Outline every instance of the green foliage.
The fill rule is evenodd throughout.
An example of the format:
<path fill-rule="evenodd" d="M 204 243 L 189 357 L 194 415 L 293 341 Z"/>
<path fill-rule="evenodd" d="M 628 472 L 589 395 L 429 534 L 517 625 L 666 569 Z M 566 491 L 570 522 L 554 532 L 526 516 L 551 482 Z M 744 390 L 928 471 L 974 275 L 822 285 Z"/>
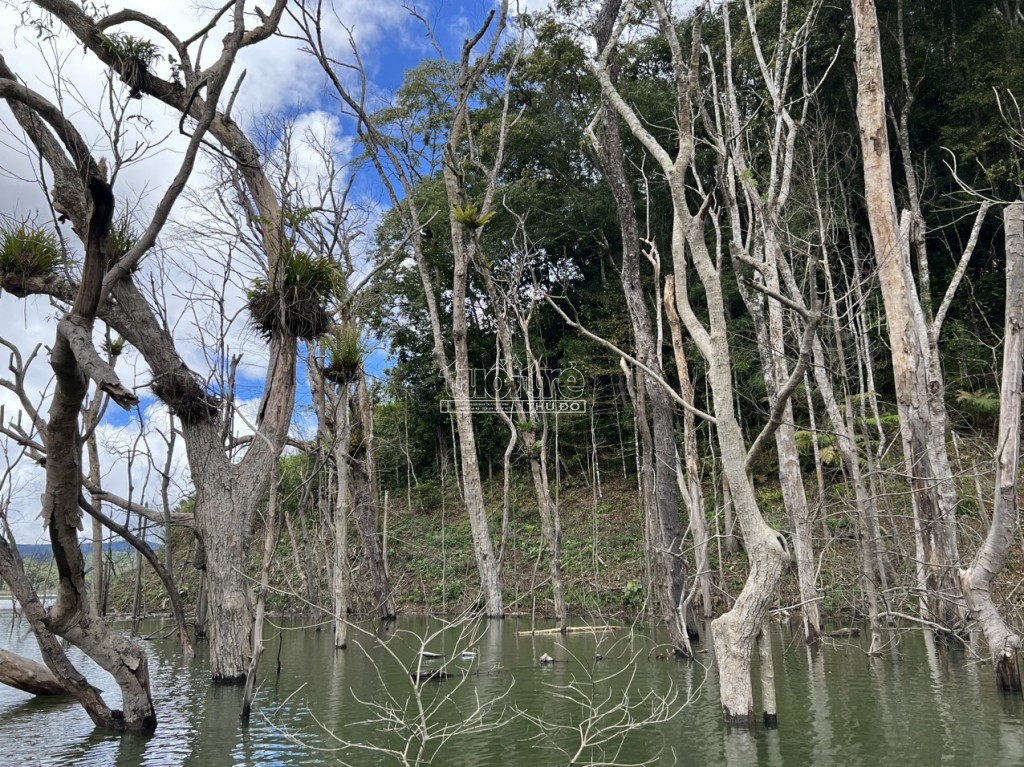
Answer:
<path fill-rule="evenodd" d="M 818 433 L 819 456 L 823 465 L 830 467 L 838 466 L 841 458 L 833 436 L 825 433 Z M 814 432 L 799 429 L 794 435 L 797 449 L 802 458 L 814 459 L 813 447 L 814 439 Z"/>
<path fill-rule="evenodd" d="M 30 227 L 26 223 L 0 229 L 0 272 L 18 273 L 27 276 L 35 276 L 53 272 L 60 260 L 59 244 L 55 235 L 41 228 Z"/>
<path fill-rule="evenodd" d="M 132 60 L 143 63 L 148 66 L 156 62 L 163 57 L 159 54 L 160 48 L 150 41 L 125 33 L 118 32 L 106 36 L 103 40 L 103 46 L 123 63 Z"/>
<path fill-rule="evenodd" d="M 454 207 L 452 214 L 456 222 L 470 230 L 477 230 L 482 228 L 488 223 L 497 215 L 497 211 L 493 211 L 481 216 L 477 205 L 471 203 L 464 207 Z"/>
<path fill-rule="evenodd" d="M 125 33 L 114 33 L 107 36 L 101 36 L 101 45 L 115 60 L 115 67 L 125 84 L 129 86 L 131 98 L 140 98 L 142 90 L 147 86 L 151 78 L 150 67 L 162 58 L 159 47 L 147 40 Z"/>
<path fill-rule="evenodd" d="M 334 327 L 331 332 L 320 338 L 320 344 L 326 355 L 324 375 L 335 384 L 344 385 L 351 382 L 358 373 L 366 350 L 359 328 L 352 323 L 344 323 Z"/>
<path fill-rule="evenodd" d="M 116 338 L 109 338 L 103 341 L 101 348 L 112 358 L 119 356 L 123 351 L 127 341 L 122 337 L 118 337 Z"/>
<path fill-rule="evenodd" d="M 899 414 L 894 413 L 883 414 L 877 419 L 871 416 L 865 420 L 869 426 L 877 428 L 880 424 L 883 431 L 892 432 L 899 428 L 900 422 Z"/>
<path fill-rule="evenodd" d="M 111 227 L 108 233 L 108 253 L 111 260 L 116 261 L 123 257 L 138 241 L 139 233 L 133 226 L 128 216 L 121 216 Z"/>
<path fill-rule="evenodd" d="M 253 326 L 268 339 L 278 332 L 288 332 L 311 343 L 325 334 L 332 324 L 332 317 L 327 308 L 345 292 L 344 274 L 334 261 L 291 248 L 280 264 L 283 271 L 280 291 L 262 278 L 257 278 L 246 293 Z"/>
<path fill-rule="evenodd" d="M 639 609 L 643 607 L 646 601 L 646 590 L 641 582 L 634 580 L 629 580 L 622 589 L 623 601 L 626 606 L 632 609 Z"/>

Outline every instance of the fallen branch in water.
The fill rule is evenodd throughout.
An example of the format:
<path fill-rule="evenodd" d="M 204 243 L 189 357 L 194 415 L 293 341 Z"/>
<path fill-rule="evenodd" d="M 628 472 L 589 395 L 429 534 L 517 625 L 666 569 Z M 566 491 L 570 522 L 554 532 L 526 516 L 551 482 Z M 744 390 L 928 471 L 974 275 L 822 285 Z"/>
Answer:
<path fill-rule="evenodd" d="M 603 625 L 599 626 L 581 626 L 567 627 L 565 633 L 569 634 L 590 633 L 598 633 L 623 629 L 626 627 L 620 626 Z M 553 628 L 549 629 L 516 631 L 516 636 L 540 635 L 555 635 L 563 632 L 558 628 Z"/>
<path fill-rule="evenodd" d="M 0 683 L 4 684 L 19 690 L 36 695 L 68 695 L 67 691 L 51 671 L 46 666 L 8 651 L 0 648 Z"/>

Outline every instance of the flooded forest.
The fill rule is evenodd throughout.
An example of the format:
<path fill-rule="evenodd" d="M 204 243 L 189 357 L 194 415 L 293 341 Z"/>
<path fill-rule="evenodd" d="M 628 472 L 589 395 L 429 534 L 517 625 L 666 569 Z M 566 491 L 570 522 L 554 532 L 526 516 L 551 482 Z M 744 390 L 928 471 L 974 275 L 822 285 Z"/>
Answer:
<path fill-rule="evenodd" d="M 7 363 L 0 372 L 0 736 L 30 764 L 205 765 L 429 764 L 506 765 L 1022 763 L 1024 714 L 1019 657 L 1024 619 L 1019 491 L 1024 323 L 1024 8 L 1023 0 L 481 0 L 464 4 L 309 0 L 169 4 L 27 0 L 0 7 L 0 341 Z"/>

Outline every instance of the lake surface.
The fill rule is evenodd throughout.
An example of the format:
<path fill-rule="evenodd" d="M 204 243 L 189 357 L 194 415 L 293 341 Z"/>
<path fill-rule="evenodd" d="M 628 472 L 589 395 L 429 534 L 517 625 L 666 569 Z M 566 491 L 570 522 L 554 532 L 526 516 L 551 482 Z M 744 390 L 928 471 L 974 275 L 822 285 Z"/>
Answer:
<path fill-rule="evenodd" d="M 528 620 L 484 621 L 446 630 L 439 619 L 403 618 L 381 645 L 368 624 L 352 635 L 348 650 L 335 653 L 330 626 L 319 632 L 292 619 L 267 626 L 259 689 L 249 727 L 240 726 L 241 688 L 209 685 L 203 644 L 194 663 L 182 663 L 167 622 L 143 621 L 153 686 L 160 724 L 156 735 L 119 737 L 96 732 L 77 704 L 35 698 L 0 686 L 0 764 L 72 766 L 135 765 L 391 765 L 403 762 L 384 748 L 416 755 L 417 730 L 401 723 L 421 721 L 435 738 L 423 752 L 437 765 L 503 765 L 537 767 L 569 763 L 585 738 L 611 738 L 598 749 L 584 749 L 576 764 L 617 758 L 620 763 L 703 765 L 1024 765 L 1024 702 L 996 691 L 991 666 L 977 663 L 968 650 L 937 647 L 929 634 L 914 629 L 893 633 L 891 649 L 884 658 L 868 659 L 862 639 L 829 641 L 819 652 L 808 651 L 797 633 L 778 627 L 773 642 L 780 729 L 744 733 L 728 732 L 721 719 L 716 678 L 709 653 L 698 654 L 695 664 L 658 659 L 665 649 L 646 625 L 597 635 L 519 636 L 515 632 L 531 628 Z M 0 646 L 38 659 L 36 645 L 26 625 L 9 613 L 0 615 Z M 120 699 L 115 684 L 74 650 L 71 657 L 114 705 Z M 409 670 L 450 674 L 446 679 L 421 683 L 418 702 Z M 660 721 L 632 730 L 626 725 L 651 717 Z M 446 660 L 422 659 L 422 649 L 450 657 Z M 548 667 L 536 662 L 544 652 L 557 660 Z M 477 655 L 462 658 L 465 647 Z"/>

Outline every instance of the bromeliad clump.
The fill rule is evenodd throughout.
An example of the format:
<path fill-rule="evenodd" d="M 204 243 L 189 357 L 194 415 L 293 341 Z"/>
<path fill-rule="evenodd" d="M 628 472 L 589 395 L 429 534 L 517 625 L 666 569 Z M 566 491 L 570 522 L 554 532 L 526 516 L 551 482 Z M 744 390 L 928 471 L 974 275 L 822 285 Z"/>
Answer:
<path fill-rule="evenodd" d="M 289 333 L 308 342 L 314 342 L 328 331 L 332 324 L 332 317 L 327 308 L 344 290 L 344 282 L 341 272 L 333 261 L 293 249 L 282 262 L 283 276 L 280 288 L 270 286 L 265 279 L 256 279 L 247 293 L 248 305 L 254 327 L 269 340 L 277 333 Z"/>
<path fill-rule="evenodd" d="M 124 33 L 115 33 L 102 38 L 101 45 L 114 59 L 113 66 L 129 89 L 130 98 L 137 99 L 141 98 L 142 92 L 148 88 L 152 80 L 151 67 L 162 58 L 159 47 L 150 41 Z"/>
<path fill-rule="evenodd" d="M 337 326 L 321 339 L 321 345 L 325 353 L 324 377 L 337 385 L 342 386 L 352 382 L 358 374 L 364 354 L 363 342 L 357 327 L 348 322 Z"/>
<path fill-rule="evenodd" d="M 52 273 L 60 260 L 60 252 L 56 236 L 42 229 L 30 227 L 25 224 L 0 229 L 0 272 L 16 273 L 26 276 L 35 276 Z"/>

